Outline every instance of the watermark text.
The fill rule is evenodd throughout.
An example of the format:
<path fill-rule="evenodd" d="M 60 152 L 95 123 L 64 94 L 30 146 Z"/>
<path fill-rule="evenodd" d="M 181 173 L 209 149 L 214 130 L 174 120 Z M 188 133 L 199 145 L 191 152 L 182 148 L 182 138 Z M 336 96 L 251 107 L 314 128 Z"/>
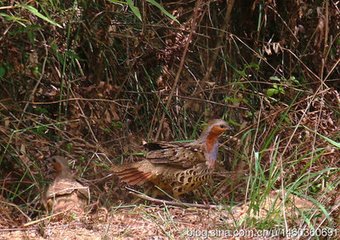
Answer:
<path fill-rule="evenodd" d="M 327 228 L 310 229 L 304 228 L 291 228 L 286 231 L 284 228 L 264 229 L 259 230 L 255 229 L 239 229 L 233 230 L 219 229 L 205 230 L 191 229 L 187 230 L 186 235 L 187 237 L 200 238 L 211 238 L 218 237 L 216 238 L 229 237 L 304 237 L 302 236 L 309 237 L 333 237 L 337 236 L 337 229 L 331 228 L 325 227 Z"/>

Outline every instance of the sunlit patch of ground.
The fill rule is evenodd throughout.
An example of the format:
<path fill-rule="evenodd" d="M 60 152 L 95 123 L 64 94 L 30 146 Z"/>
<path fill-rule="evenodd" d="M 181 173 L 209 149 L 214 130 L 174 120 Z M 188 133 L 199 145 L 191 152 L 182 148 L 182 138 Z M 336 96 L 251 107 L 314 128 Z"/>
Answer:
<path fill-rule="evenodd" d="M 72 239 L 177 239 L 196 239 L 199 237 L 208 237 L 221 239 L 231 237 L 237 225 L 242 226 L 243 219 L 251 217 L 255 219 L 261 219 L 266 218 L 268 211 L 276 205 L 280 210 L 282 204 L 280 191 L 273 191 L 263 203 L 259 212 L 254 214 L 250 211 L 248 204 L 231 208 L 225 206 L 219 209 L 186 208 L 170 206 L 148 206 L 144 205 L 134 206 L 124 206 L 117 208 L 112 208 L 108 213 L 99 210 L 96 214 L 89 214 L 80 221 L 73 221 L 68 223 L 58 222 L 46 222 L 33 225 L 27 228 L 7 229 L 0 230 L 0 239 L 12 240 L 21 239 L 61 239 L 65 240 Z M 292 197 L 286 202 L 287 221 L 291 223 L 294 217 L 299 212 L 293 209 L 313 209 L 312 203 L 300 198 Z M 279 218 L 279 214 L 272 217 Z"/>

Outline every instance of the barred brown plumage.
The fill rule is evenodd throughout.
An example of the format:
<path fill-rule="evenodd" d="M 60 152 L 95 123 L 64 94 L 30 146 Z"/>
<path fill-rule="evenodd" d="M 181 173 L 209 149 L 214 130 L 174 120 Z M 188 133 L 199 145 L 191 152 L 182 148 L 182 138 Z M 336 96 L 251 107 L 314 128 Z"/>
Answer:
<path fill-rule="evenodd" d="M 48 211 L 48 212 L 53 213 L 75 213 L 79 216 L 84 213 L 84 209 L 88 203 L 90 197 L 89 188 L 83 185 L 74 178 L 67 165 L 67 160 L 60 156 L 54 156 L 49 159 L 51 161 L 56 174 L 55 178 L 53 182 L 48 188 L 43 197 L 43 203 Z"/>
<path fill-rule="evenodd" d="M 230 128 L 225 121 L 220 119 L 216 119 L 208 123 L 207 127 L 196 141 L 190 143 L 162 142 L 145 144 L 144 146 L 150 150 L 142 161 L 121 165 L 116 165 L 112 167 L 113 172 L 119 177 L 121 181 L 125 182 L 131 185 L 141 185 L 150 182 L 176 198 L 183 194 L 187 193 L 201 186 L 210 180 L 213 172 L 218 151 L 218 137 Z"/>

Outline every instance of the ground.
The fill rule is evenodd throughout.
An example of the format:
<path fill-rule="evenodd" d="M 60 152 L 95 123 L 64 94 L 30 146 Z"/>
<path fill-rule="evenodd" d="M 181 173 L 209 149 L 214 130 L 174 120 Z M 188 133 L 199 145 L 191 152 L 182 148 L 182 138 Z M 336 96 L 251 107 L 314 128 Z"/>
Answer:
<path fill-rule="evenodd" d="M 261 206 L 260 212 L 254 214 L 249 209 L 249 203 L 233 207 L 212 205 L 206 209 L 199 205 L 199 207 L 181 207 L 162 204 L 158 205 L 150 204 L 129 205 L 113 207 L 108 210 L 101 208 L 97 209 L 94 213 L 88 214 L 79 220 L 68 221 L 64 219 L 58 222 L 49 222 L 43 218 L 26 223 L 23 227 L 2 229 L 0 233 L 0 239 L 62 239 L 66 240 L 71 239 L 160 239 L 190 239 L 205 238 L 228 239 L 245 234 L 268 234 L 279 238 L 283 238 L 284 227 L 271 229 L 260 229 L 244 228 L 242 224 L 243 220 L 250 217 L 256 221 L 259 219 L 268 218 L 267 214 L 270 209 L 275 206 L 279 209 L 282 207 L 281 194 L 278 190 L 271 193 Z M 288 201 L 285 206 L 288 222 L 294 221 L 294 216 L 298 216 L 300 211 L 314 208 L 311 202 L 295 196 L 290 196 Z M 338 230 L 332 229 L 327 229 L 327 234 L 336 234 Z M 296 225 L 296 229 L 304 229 L 300 226 Z M 277 231 L 269 233 L 268 230 Z M 236 224 L 240 227 L 235 228 Z"/>

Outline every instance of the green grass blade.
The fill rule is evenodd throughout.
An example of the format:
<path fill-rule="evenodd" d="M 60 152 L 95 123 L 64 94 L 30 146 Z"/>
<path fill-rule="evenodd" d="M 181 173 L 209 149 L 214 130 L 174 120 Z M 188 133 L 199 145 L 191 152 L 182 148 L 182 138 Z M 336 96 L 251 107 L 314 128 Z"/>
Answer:
<path fill-rule="evenodd" d="M 180 22 L 176 19 L 176 17 L 174 16 L 170 13 L 161 5 L 157 2 L 153 0 L 147 0 L 147 2 L 148 2 L 159 9 L 163 14 L 167 16 L 174 21 L 178 23 Z"/>
<path fill-rule="evenodd" d="M 28 22 L 26 19 L 20 18 L 16 16 L 10 15 L 4 13 L 0 13 L 0 17 L 1 15 L 6 21 L 15 22 L 23 26 L 24 27 L 26 27 L 26 24 L 24 24 Z"/>
<path fill-rule="evenodd" d="M 27 10 L 33 14 L 34 15 L 51 24 L 60 28 L 62 28 L 62 26 L 53 20 L 45 16 L 38 11 L 35 7 L 28 5 L 18 5 L 22 8 Z"/>
<path fill-rule="evenodd" d="M 310 131 L 314 132 L 315 133 L 319 136 L 325 140 L 339 149 L 340 149 L 340 142 L 337 142 L 325 136 L 324 136 L 316 131 L 313 130 L 305 126 L 304 127 Z"/>
<path fill-rule="evenodd" d="M 134 4 L 132 1 L 133 0 L 128 0 L 126 1 L 129 7 L 137 18 L 141 21 L 142 21 L 141 14 L 139 10 Z"/>

